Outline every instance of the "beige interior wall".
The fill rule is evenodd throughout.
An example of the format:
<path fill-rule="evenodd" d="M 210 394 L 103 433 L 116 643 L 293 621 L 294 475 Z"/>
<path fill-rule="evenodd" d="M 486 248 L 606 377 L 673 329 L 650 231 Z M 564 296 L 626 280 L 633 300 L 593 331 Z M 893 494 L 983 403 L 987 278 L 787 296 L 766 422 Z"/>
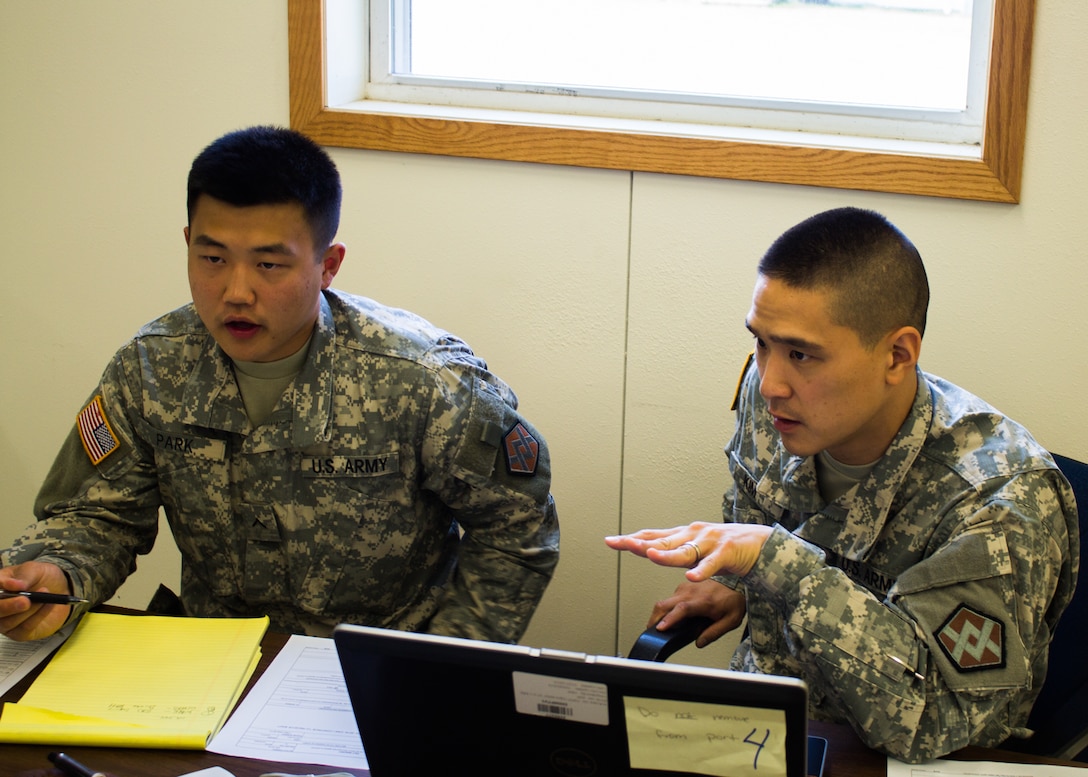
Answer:
<path fill-rule="evenodd" d="M 1088 330 L 1082 225 L 1085 206 L 1088 6 L 1077 0 L 1038 3 L 1023 200 L 1015 206 L 813 188 L 335 149 L 346 191 L 341 237 L 350 247 L 338 287 L 411 309 L 467 339 L 518 392 L 525 412 L 545 432 L 553 451 L 564 550 L 559 570 L 525 642 L 597 653 L 624 652 L 646 618 L 652 601 L 668 593 L 680 577 L 635 558 L 620 560 L 600 542 L 604 534 L 718 517 L 726 476 L 721 451 L 733 422 L 727 407 L 750 339 L 743 329 L 756 259 L 780 231 L 818 210 L 850 203 L 883 211 L 915 239 L 927 263 L 934 292 L 922 366 L 974 390 L 1028 425 L 1050 448 L 1088 460 L 1082 402 L 1088 367 L 1082 341 Z M 8 274 L 0 289 L 4 412 L 0 414 L 0 542 L 12 537 L 31 519 L 30 505 L 55 451 L 110 355 L 140 324 L 188 299 L 183 257 L 184 178 L 191 158 L 212 138 L 242 125 L 287 122 L 286 4 L 280 0 L 101 0 L 94 2 L 0 0 L 0 226 Z M 117 597 L 121 603 L 142 606 L 159 580 L 177 580 L 177 555 L 166 536 Z M 729 652 L 723 647 L 684 658 L 715 665 Z"/>

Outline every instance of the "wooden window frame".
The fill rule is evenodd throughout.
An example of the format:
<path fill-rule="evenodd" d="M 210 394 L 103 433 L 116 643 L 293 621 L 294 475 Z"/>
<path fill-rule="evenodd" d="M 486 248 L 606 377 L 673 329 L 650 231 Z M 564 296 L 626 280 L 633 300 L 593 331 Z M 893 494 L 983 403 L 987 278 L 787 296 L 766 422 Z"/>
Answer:
<path fill-rule="evenodd" d="M 435 118 L 338 109 L 325 104 L 324 0 L 288 0 L 288 23 L 291 126 L 326 146 L 381 150 L 793 184 L 1010 203 L 1019 202 L 1022 172 L 1035 0 L 995 0 L 986 114 L 981 158 L 957 158 L 712 139 Z"/>

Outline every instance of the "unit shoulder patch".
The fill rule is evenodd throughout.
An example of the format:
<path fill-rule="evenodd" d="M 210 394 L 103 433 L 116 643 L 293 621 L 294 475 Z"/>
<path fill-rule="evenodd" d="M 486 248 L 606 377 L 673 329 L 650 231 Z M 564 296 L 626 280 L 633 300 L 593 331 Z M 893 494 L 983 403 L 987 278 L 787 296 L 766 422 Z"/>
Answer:
<path fill-rule="evenodd" d="M 530 476 L 535 474 L 539 453 L 539 443 L 520 420 L 503 436 L 503 450 L 508 472 L 513 475 L 521 475 Z"/>
<path fill-rule="evenodd" d="M 1006 662 L 1004 637 L 1005 625 L 1001 620 L 977 611 L 961 603 L 936 633 L 937 640 L 943 651 L 959 671 L 964 672 L 1003 668 Z"/>
<path fill-rule="evenodd" d="M 77 426 L 82 444 L 93 465 L 98 465 L 112 453 L 119 448 L 120 444 L 107 419 L 103 408 L 101 395 L 96 395 L 80 412 L 77 416 Z"/>

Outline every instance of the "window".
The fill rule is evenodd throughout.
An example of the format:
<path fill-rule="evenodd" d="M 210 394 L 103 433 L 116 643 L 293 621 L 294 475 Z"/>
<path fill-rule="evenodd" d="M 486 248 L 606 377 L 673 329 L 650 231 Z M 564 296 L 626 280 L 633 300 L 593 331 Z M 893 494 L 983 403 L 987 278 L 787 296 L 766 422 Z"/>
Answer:
<path fill-rule="evenodd" d="M 919 62 L 935 60 L 930 44 L 922 52 L 890 58 L 908 62 L 906 79 L 883 76 L 877 92 L 814 94 L 832 79 L 808 77 L 842 48 L 826 40 L 834 31 L 808 37 L 823 44 L 822 51 L 803 53 L 800 38 L 784 50 L 802 52 L 799 62 L 777 70 L 789 74 L 782 85 L 810 89 L 762 101 L 775 67 L 700 66 L 695 56 L 655 55 L 653 68 L 636 67 L 638 56 L 652 42 L 638 22 L 604 13 L 610 0 L 549 0 L 548 23 L 504 53 L 491 44 L 511 38 L 490 33 L 482 21 L 516 5 L 524 12 L 530 0 L 370 0 L 370 19 L 361 0 L 289 0 L 292 125 L 329 145 L 673 173 L 1015 202 L 1019 193 L 1033 5 L 1031 0 L 993 0 L 977 0 L 972 22 L 970 0 L 866 0 L 872 5 L 937 4 L 950 13 L 900 12 L 898 20 L 937 25 L 917 34 L 959 36 L 949 49 L 958 60 L 936 68 L 946 76 L 934 82 L 948 88 L 923 105 L 912 90 L 921 80 Z M 680 37 L 689 49 L 699 36 L 688 33 L 714 24 L 705 16 L 691 22 L 693 11 L 733 14 L 724 30 L 734 29 L 744 17 L 748 36 L 755 42 L 756 18 L 767 18 L 769 2 L 712 3 L 689 0 L 622 0 L 628 9 L 649 4 L 689 18 L 683 36 L 658 36 L 658 41 Z M 563 55 L 556 40 L 568 23 L 563 11 L 578 8 L 579 34 L 633 42 L 634 58 L 623 62 L 622 47 L 613 47 L 607 58 Z M 720 87 L 699 77 L 729 71 L 749 78 Z M 573 117 L 564 102 L 594 103 L 596 117 Z M 821 98 L 854 105 L 816 114 L 810 105 Z M 522 56 L 541 38 L 553 46 L 543 57 Z M 738 62 L 757 63 L 762 44 L 756 42 Z M 795 2 L 791 11 L 811 13 L 819 9 Z M 689 86 L 682 95 L 670 86 L 669 78 Z M 908 124 L 914 139 L 905 142 L 899 137 Z M 668 72 L 673 61 L 682 62 L 685 71 Z M 973 71 L 967 53 L 973 44 L 976 53 Z M 655 99 L 648 121 L 646 93 Z M 840 15 L 858 9 L 824 8 Z M 766 120 L 783 116 L 789 121 L 776 125 Z M 893 79 L 908 89 L 895 92 Z M 532 70 L 543 62 L 551 71 Z M 369 24 L 369 46 L 362 42 Z"/>

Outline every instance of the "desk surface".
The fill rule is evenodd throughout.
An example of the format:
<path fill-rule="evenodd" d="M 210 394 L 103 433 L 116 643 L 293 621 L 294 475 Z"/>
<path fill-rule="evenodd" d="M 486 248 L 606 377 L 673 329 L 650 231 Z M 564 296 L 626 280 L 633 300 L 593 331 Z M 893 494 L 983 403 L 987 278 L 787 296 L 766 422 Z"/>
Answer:
<path fill-rule="evenodd" d="M 86 765 L 116 777 L 172 777 L 219 765 L 238 777 L 256 777 L 273 771 L 298 775 L 343 772 L 361 777 L 370 774 L 365 770 L 336 769 L 317 765 L 291 764 L 225 756 L 204 751 L 180 750 L 153 750 L 87 747 L 71 747 L 63 750 Z M 809 733 L 825 737 L 829 743 L 825 777 L 886 777 L 886 757 L 864 746 L 848 726 L 812 722 Z M 61 773 L 51 768 L 46 756 L 59 748 L 41 745 L 20 745 L 0 744 L 0 770 L 5 777 L 58 777 Z M 952 756 L 972 760 L 1001 760 L 1034 763 L 1064 764 L 1088 768 L 1088 764 L 1077 764 L 979 748 L 970 747 Z M 252 684 L 265 670 L 286 641 L 287 635 L 268 633 L 262 643 L 262 656 Z M 19 699 L 33 679 L 33 674 L 0 699 L 4 701 Z"/>
<path fill-rule="evenodd" d="M 332 772 L 341 772 L 365 777 L 369 772 L 316 765 L 292 764 L 225 756 L 210 752 L 193 750 L 155 750 L 105 747 L 64 747 L 64 751 L 89 767 L 117 777 L 172 777 L 215 766 L 221 766 L 237 777 L 257 777 L 268 772 L 285 772 L 289 774 L 326 774 Z M 55 746 L 0 744 L 0 774 L 4 777 L 59 777 L 62 773 L 52 768 L 47 758 L 49 753 L 62 749 Z M 260 677 L 287 640 L 287 635 L 268 632 L 262 642 L 262 654 L 250 686 Z M 35 677 L 35 672 L 2 697 L 3 701 L 19 699 Z"/>

